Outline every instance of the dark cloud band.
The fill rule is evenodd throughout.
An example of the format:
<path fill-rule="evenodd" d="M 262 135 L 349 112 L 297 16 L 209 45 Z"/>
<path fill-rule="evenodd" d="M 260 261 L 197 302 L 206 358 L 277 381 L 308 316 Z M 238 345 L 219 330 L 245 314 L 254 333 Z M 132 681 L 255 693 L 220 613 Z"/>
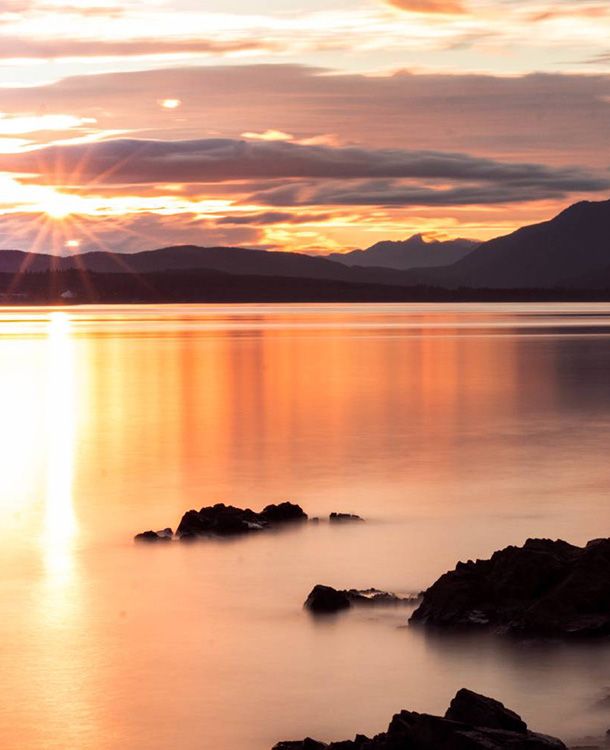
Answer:
<path fill-rule="evenodd" d="M 597 192 L 610 189 L 610 176 L 576 167 L 547 166 L 533 163 L 511 163 L 460 153 L 353 147 L 316 146 L 282 142 L 252 142 L 234 139 L 203 139 L 180 141 L 118 139 L 87 145 L 58 146 L 0 158 L 0 170 L 35 173 L 38 180 L 65 187 L 83 187 L 98 185 L 142 185 L 160 183 L 187 184 L 245 182 L 271 180 L 271 187 L 258 193 L 256 199 L 274 205 L 335 205 L 340 204 L 383 205 L 446 205 L 535 200 L 575 193 Z"/>

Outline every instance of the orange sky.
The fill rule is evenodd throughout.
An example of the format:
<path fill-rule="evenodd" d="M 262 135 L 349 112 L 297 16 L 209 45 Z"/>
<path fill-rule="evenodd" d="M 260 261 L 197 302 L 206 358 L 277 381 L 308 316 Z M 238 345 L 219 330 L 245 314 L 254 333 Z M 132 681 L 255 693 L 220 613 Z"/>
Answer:
<path fill-rule="evenodd" d="M 307 0 L 269 0 L 260 9 L 243 0 L 192 0 L 11 0 L 0 5 L 0 246 L 62 253 L 103 248 L 127 252 L 178 243 L 225 244 L 324 252 L 368 246 L 381 239 L 401 239 L 419 231 L 439 237 L 491 237 L 548 217 L 573 200 L 604 198 L 610 193 L 608 154 L 610 109 L 610 5 L 598 0 Z"/>

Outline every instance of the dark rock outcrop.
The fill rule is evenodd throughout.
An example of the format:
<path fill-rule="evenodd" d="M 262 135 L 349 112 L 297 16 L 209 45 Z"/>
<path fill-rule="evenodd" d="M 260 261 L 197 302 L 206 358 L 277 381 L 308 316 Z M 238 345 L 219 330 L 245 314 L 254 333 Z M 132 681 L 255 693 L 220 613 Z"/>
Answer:
<path fill-rule="evenodd" d="M 458 563 L 455 569 L 441 576 L 423 595 L 421 604 L 411 617 L 411 623 L 420 623 L 440 628 L 463 628 L 484 627 L 522 635 L 549 636 L 606 636 L 610 634 L 610 538 L 591 541 L 583 549 L 560 540 L 530 539 L 521 547 L 510 546 L 493 554 L 491 559 Z"/>
<path fill-rule="evenodd" d="M 290 741 L 278 743 L 273 750 L 324 750 L 329 746 L 325 744 L 309 738 L 306 738 L 301 741 Z"/>
<path fill-rule="evenodd" d="M 329 516 L 329 522 L 348 522 L 357 521 L 361 522 L 365 520 L 359 516 L 354 514 L 346 513 L 332 512 Z"/>
<path fill-rule="evenodd" d="M 288 502 L 284 502 L 279 504 L 272 504 L 265 507 L 259 515 L 260 519 L 269 523 L 277 523 L 291 521 L 305 521 L 308 517 L 299 505 Z"/>
<path fill-rule="evenodd" d="M 402 711 L 393 717 L 387 731 L 372 738 L 359 735 L 353 740 L 325 744 L 309 738 L 298 742 L 279 742 L 273 750 L 566 750 L 566 746 L 558 739 L 530 731 L 518 715 L 506 708 L 499 702 L 468 690 L 460 690 L 444 717 L 435 716 L 407 711 Z"/>
<path fill-rule="evenodd" d="M 508 709 L 498 701 L 478 694 L 466 689 L 462 689 L 456 695 L 452 701 L 445 715 L 446 719 L 479 727 L 484 727 L 498 729 L 520 733 L 526 733 L 527 725 L 518 714 Z"/>
<path fill-rule="evenodd" d="M 205 507 L 198 511 L 190 510 L 183 517 L 177 529 L 177 534 L 182 540 L 200 536 L 229 536 L 259 531 L 273 525 L 296 521 L 303 521 L 308 518 L 300 506 L 287 502 L 277 505 L 268 505 L 262 512 L 258 513 L 248 508 L 244 509 L 225 505 L 221 503 L 213 506 Z"/>
<path fill-rule="evenodd" d="M 139 534 L 135 536 L 135 541 L 142 542 L 157 542 L 161 541 L 164 542 L 171 541 L 173 537 L 173 532 L 171 528 L 167 528 L 159 531 L 154 531 L 150 530 Z"/>
<path fill-rule="evenodd" d="M 328 586 L 318 584 L 312 590 L 304 603 L 304 607 L 315 613 L 330 613 L 349 608 L 351 604 L 347 591 L 337 590 Z"/>
<path fill-rule="evenodd" d="M 315 613 L 333 613 L 350 607 L 354 604 L 359 605 L 392 605 L 413 603 L 414 599 L 398 597 L 394 594 L 375 589 L 357 590 L 353 589 L 347 590 L 337 590 L 331 587 L 318 584 L 312 590 L 304 603 L 304 607 Z"/>

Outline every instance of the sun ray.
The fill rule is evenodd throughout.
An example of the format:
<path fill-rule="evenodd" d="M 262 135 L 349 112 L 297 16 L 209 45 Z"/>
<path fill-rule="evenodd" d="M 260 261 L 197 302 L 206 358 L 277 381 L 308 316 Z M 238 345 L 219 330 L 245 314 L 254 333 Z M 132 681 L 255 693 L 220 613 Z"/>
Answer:
<path fill-rule="evenodd" d="M 38 230 L 30 249 L 25 256 L 18 270 L 15 272 L 7 290 L 10 294 L 18 290 L 19 282 L 39 252 L 39 248 L 49 231 L 48 223 L 41 216 L 41 225 Z"/>
<path fill-rule="evenodd" d="M 97 292 L 91 278 L 88 270 L 85 266 L 81 255 L 78 253 L 70 257 L 74 260 L 77 272 L 82 281 L 88 296 L 88 301 L 92 302 L 97 299 Z M 63 247 L 67 245 L 68 234 L 67 229 L 72 226 L 78 226 L 75 217 L 68 217 L 65 222 L 58 222 L 63 235 Z M 71 237 L 75 232 L 70 232 Z"/>
<path fill-rule="evenodd" d="M 153 290 L 152 285 L 139 273 L 134 270 L 120 254 L 118 254 L 107 245 L 104 240 L 98 237 L 83 224 L 80 224 L 78 220 L 74 216 L 74 223 L 79 229 L 86 236 L 99 247 L 101 252 L 108 256 L 121 270 L 126 271 L 133 276 L 149 291 Z"/>

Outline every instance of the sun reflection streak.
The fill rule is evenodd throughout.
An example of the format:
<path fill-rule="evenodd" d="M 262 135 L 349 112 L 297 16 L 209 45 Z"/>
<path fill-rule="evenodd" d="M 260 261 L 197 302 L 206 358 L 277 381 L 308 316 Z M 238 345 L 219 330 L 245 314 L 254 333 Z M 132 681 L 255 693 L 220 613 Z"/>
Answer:
<path fill-rule="evenodd" d="M 55 584 L 62 584 L 72 576 L 72 543 L 77 527 L 73 504 L 73 484 L 76 408 L 75 379 L 74 374 L 75 361 L 70 318 L 66 313 L 57 311 L 50 314 L 48 332 L 48 354 L 49 358 L 47 404 L 47 453 L 48 459 L 44 530 L 44 562 L 49 582 Z"/>

